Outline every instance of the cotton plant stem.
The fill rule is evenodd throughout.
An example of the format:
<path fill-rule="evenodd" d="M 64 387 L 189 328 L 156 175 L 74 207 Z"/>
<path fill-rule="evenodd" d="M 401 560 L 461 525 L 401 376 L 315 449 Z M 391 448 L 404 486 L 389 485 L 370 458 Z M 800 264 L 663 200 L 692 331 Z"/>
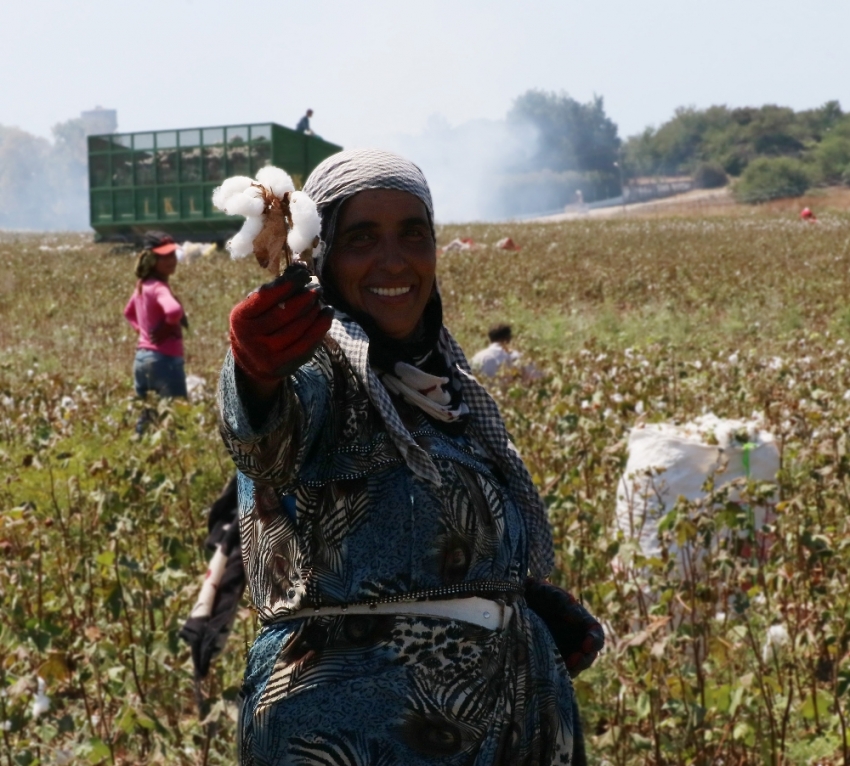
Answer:
<path fill-rule="evenodd" d="M 136 640 L 129 611 L 124 594 L 124 590 L 118 566 L 118 546 L 116 541 L 115 552 L 115 558 L 113 562 L 113 566 L 120 596 L 119 597 L 129 640 L 130 666 L 136 688 L 142 703 L 146 704 L 146 696 L 138 671 L 136 662 L 135 651 Z"/>

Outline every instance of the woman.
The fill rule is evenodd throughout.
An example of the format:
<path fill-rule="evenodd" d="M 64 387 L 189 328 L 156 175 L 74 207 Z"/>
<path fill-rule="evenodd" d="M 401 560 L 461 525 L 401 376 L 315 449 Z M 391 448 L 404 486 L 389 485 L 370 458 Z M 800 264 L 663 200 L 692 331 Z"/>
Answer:
<path fill-rule="evenodd" d="M 572 764 L 574 741 L 580 740 L 570 679 L 547 628 L 521 597 L 526 574 L 546 576 L 553 564 L 552 538 L 544 508 L 527 471 L 511 445 L 494 402 L 471 375 L 463 353 L 443 325 L 441 302 L 435 279 L 436 249 L 430 192 L 419 168 L 395 155 L 370 149 L 335 154 L 316 168 L 304 188 L 320 212 L 325 253 L 315 261 L 326 307 L 304 268 L 295 266 L 236 306 L 231 315 L 231 349 L 222 372 L 220 390 L 223 437 L 240 471 L 240 525 L 249 588 L 264 628 L 251 648 L 242 693 L 239 754 L 241 764 Z"/>
<path fill-rule="evenodd" d="M 134 366 L 135 393 L 142 399 L 151 391 L 162 397 L 187 397 L 187 392 L 184 365 L 182 331 L 188 324 L 183 307 L 170 288 L 169 281 L 177 266 L 177 245 L 170 235 L 159 232 L 149 232 L 145 237 L 145 248 L 139 255 L 134 273 L 138 279 L 135 289 L 124 310 L 124 316 L 139 334 Z M 135 427 L 141 434 L 151 414 L 146 410 Z"/>

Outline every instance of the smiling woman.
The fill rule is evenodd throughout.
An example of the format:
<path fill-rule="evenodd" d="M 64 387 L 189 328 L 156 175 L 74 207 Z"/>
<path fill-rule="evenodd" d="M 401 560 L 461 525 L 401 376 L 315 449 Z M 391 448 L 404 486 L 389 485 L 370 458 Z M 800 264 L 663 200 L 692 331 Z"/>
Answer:
<path fill-rule="evenodd" d="M 338 228 L 332 247 L 334 256 L 329 265 L 330 276 L 344 302 L 352 311 L 370 316 L 384 333 L 397 340 L 403 340 L 415 331 L 435 287 L 436 245 L 424 203 L 411 193 L 395 190 L 367 190 L 347 200 L 342 206 Z"/>
<path fill-rule="evenodd" d="M 558 651 L 548 627 L 526 602 L 527 576 L 546 577 L 553 563 L 552 539 L 546 512 L 524 465 L 510 443 L 496 405 L 470 373 L 464 354 L 442 323 L 442 305 L 435 278 L 436 255 L 430 192 L 419 168 L 394 154 L 363 150 L 335 154 L 316 169 L 303 189 L 317 204 L 327 249 L 315 258 L 323 294 L 311 284 L 304 266 L 290 266 L 282 277 L 254 292 L 231 313 L 231 350 L 221 375 L 222 434 L 240 473 L 240 530 L 251 598 L 264 625 L 249 653 L 239 727 L 241 764 L 434 764 L 583 763 L 583 746 L 568 669 L 586 666 L 598 648 L 591 617 L 573 631 L 575 651 Z"/>

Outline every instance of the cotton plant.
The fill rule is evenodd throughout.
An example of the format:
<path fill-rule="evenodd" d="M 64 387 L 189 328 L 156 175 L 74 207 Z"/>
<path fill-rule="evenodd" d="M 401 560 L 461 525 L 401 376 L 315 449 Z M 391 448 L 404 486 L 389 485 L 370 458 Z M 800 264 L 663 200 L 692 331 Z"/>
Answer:
<path fill-rule="evenodd" d="M 253 253 L 261 267 L 266 269 L 275 277 L 281 272 L 281 261 L 285 267 L 294 261 L 302 261 L 311 266 L 314 252 L 320 245 L 321 222 L 314 202 L 304 192 L 296 191 L 291 177 L 282 169 L 270 165 L 258 170 L 255 180 L 245 176 L 230 177 L 214 190 L 212 200 L 216 208 L 230 215 L 244 216 L 245 221 L 241 229 L 226 245 L 233 259 L 243 258 Z"/>

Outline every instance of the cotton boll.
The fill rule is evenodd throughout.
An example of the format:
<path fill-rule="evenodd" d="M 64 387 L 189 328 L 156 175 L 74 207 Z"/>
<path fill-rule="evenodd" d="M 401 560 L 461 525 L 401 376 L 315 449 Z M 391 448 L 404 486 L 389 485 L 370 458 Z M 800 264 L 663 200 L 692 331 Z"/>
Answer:
<path fill-rule="evenodd" d="M 227 179 L 218 187 L 213 191 L 212 201 L 214 206 L 220 210 L 225 211 L 225 204 L 230 197 L 243 192 L 250 187 L 253 182 L 251 178 L 244 176 L 236 176 Z"/>
<path fill-rule="evenodd" d="M 320 234 L 321 222 L 314 202 L 303 192 L 293 192 L 290 197 L 290 210 L 294 226 L 287 236 L 287 243 L 293 252 L 299 253 L 311 247 L 314 240 Z"/>
<path fill-rule="evenodd" d="M 37 679 L 37 691 L 33 705 L 32 712 L 32 716 L 34 719 L 49 711 L 50 707 L 50 699 L 45 695 L 46 684 L 44 679 L 40 675 Z"/>
<path fill-rule="evenodd" d="M 227 248 L 230 253 L 232 258 L 237 259 L 245 257 L 249 255 L 253 252 L 253 242 L 257 235 L 262 231 L 263 225 L 263 219 L 259 217 L 246 218 L 241 230 L 227 243 Z"/>
<path fill-rule="evenodd" d="M 253 251 L 253 238 L 246 237 L 241 230 L 229 240 L 226 246 L 233 259 L 240 259 L 250 255 Z"/>
<path fill-rule="evenodd" d="M 271 190 L 274 195 L 280 199 L 288 192 L 294 191 L 294 185 L 290 176 L 282 169 L 272 166 L 267 166 L 262 168 L 257 172 L 256 177 L 257 181 Z"/>
<path fill-rule="evenodd" d="M 264 200 L 252 192 L 260 191 L 254 187 L 250 187 L 245 192 L 234 195 L 227 199 L 225 203 L 224 210 L 228 215 L 239 215 L 247 218 L 261 216 L 265 206 Z"/>
<path fill-rule="evenodd" d="M 762 660 L 766 664 L 772 661 L 774 656 L 778 656 L 789 643 L 790 639 L 787 629 L 784 625 L 773 625 L 768 629 L 762 649 Z"/>

